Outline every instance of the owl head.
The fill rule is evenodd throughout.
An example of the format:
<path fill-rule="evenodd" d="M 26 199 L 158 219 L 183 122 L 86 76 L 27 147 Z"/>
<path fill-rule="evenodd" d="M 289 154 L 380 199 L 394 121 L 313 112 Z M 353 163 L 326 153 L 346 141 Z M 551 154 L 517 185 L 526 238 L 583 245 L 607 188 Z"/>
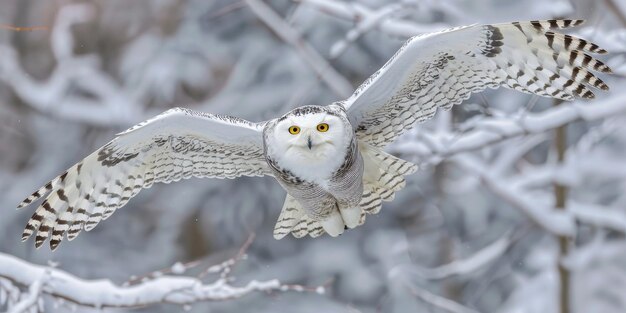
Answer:
<path fill-rule="evenodd" d="M 346 152 L 346 148 L 350 143 L 353 135 L 353 131 L 344 111 L 341 107 L 334 105 L 329 106 L 302 106 L 291 111 L 276 120 L 271 130 L 266 134 L 266 138 L 269 142 L 267 153 L 289 168 L 289 164 L 300 166 L 323 164 L 329 167 L 329 162 L 342 162 Z"/>

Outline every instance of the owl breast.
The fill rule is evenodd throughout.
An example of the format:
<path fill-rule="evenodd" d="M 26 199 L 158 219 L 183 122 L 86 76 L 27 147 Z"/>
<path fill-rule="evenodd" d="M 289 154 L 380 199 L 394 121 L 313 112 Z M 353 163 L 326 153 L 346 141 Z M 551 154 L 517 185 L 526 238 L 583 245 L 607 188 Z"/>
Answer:
<path fill-rule="evenodd" d="M 348 148 L 331 147 L 321 147 L 316 151 L 311 152 L 294 150 L 283 154 L 273 154 L 269 151 L 268 156 L 272 168 L 276 171 L 279 177 L 292 176 L 291 181 L 300 181 L 312 183 L 320 186 L 326 188 L 331 180 L 334 178 L 346 160 Z"/>

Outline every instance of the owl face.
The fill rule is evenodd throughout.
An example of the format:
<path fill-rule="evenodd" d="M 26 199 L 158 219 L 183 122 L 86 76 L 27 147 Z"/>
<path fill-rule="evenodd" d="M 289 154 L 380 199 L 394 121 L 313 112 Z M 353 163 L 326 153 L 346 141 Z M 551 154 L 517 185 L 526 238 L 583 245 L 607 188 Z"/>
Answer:
<path fill-rule="evenodd" d="M 278 160 L 282 166 L 296 172 L 309 170 L 311 175 L 326 175 L 326 169 L 335 170 L 344 160 L 347 146 L 350 142 L 351 127 L 343 112 L 332 111 L 322 107 L 307 106 L 295 109 L 279 119 L 269 136 L 272 140 L 270 153 L 273 158 Z"/>

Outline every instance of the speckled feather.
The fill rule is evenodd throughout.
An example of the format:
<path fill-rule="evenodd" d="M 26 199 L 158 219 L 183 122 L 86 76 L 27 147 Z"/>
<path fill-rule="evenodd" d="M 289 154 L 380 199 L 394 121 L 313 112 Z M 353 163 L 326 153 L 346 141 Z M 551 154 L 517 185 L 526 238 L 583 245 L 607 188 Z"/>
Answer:
<path fill-rule="evenodd" d="M 260 176 L 270 174 L 263 155 L 262 140 L 263 124 L 255 124 L 235 118 L 208 114 L 177 108 L 169 111 L 128 130 L 38 190 L 22 202 L 18 207 L 23 207 L 42 197 L 47 196 L 28 222 L 22 237 L 24 241 L 36 232 L 36 247 L 41 246 L 46 239 L 50 237 L 50 247 L 55 250 L 67 232 L 68 240 L 74 239 L 82 229 L 89 231 L 124 205 L 143 188 L 149 188 L 155 182 L 169 183 L 192 177 L 234 178 L 241 176 Z"/>
<path fill-rule="evenodd" d="M 358 225 L 362 225 L 366 219 L 366 214 L 378 214 L 384 201 L 393 201 L 396 192 L 404 188 L 406 183 L 404 177 L 417 171 L 417 166 L 411 163 L 395 157 L 379 149 L 363 142 L 359 142 L 359 152 L 362 156 L 363 168 L 363 186 L 358 206 L 361 208 L 361 218 Z M 318 221 L 306 214 L 306 210 L 292 195 L 287 195 L 283 208 L 274 229 L 273 237 L 279 240 L 291 232 L 295 238 L 299 238 L 309 235 L 314 238 L 323 234 L 324 230 Z"/>
<path fill-rule="evenodd" d="M 550 20 L 545 21 L 518 22 L 489 25 L 477 25 L 457 28 L 437 33 L 417 36 L 408 40 L 398 52 L 384 66 L 361 85 L 349 99 L 340 102 L 346 109 L 359 139 L 382 148 L 417 123 L 431 118 L 438 108 L 448 109 L 468 98 L 472 93 L 501 86 L 527 93 L 567 100 L 577 98 L 594 98 L 593 88 L 608 90 L 608 86 L 591 71 L 610 73 L 610 69 L 600 61 L 584 52 L 607 53 L 603 49 L 592 43 L 572 36 L 556 33 L 549 30 L 581 25 L 583 20 Z"/>
<path fill-rule="evenodd" d="M 397 192 L 405 186 L 405 176 L 417 171 L 416 166 L 386 153 L 381 149 L 418 122 L 431 118 L 438 108 L 448 109 L 468 98 L 472 93 L 502 86 L 523 92 L 566 100 L 594 97 L 593 89 L 608 90 L 608 86 L 592 72 L 611 73 L 610 68 L 587 53 L 607 53 L 597 45 L 579 38 L 550 31 L 581 25 L 582 20 L 548 20 L 462 27 L 411 38 L 386 64 L 359 87 L 350 98 L 325 107 L 307 106 L 297 108 L 284 116 L 264 123 L 253 123 L 233 117 L 209 114 L 177 108 L 134 126 L 39 189 L 21 203 L 19 207 L 27 206 L 40 198 L 45 198 L 26 225 L 22 238 L 26 240 L 36 232 L 36 247 L 40 247 L 48 237 L 52 249 L 56 248 L 66 234 L 71 241 L 83 230 L 90 230 L 125 204 L 143 188 L 148 188 L 158 181 L 167 183 L 193 177 L 235 178 L 241 176 L 273 175 L 288 193 L 273 235 L 278 239 L 290 233 L 299 238 L 308 234 L 314 238 L 326 232 L 320 222 L 341 207 L 360 210 L 349 216 L 351 221 L 363 224 L 367 215 L 380 212 L 382 202 L 392 200 Z M 293 168 L 286 168 L 265 154 L 268 144 L 264 135 L 278 122 L 291 115 L 300 117 L 320 113 L 337 115 L 350 124 L 345 135 L 351 138 L 342 164 L 336 169 L 328 186 L 322 187 L 293 174 Z"/>

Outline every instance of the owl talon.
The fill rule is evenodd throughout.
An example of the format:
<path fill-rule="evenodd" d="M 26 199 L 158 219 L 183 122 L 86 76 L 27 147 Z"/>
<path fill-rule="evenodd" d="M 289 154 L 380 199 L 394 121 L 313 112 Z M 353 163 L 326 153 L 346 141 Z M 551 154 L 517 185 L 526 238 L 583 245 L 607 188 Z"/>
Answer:
<path fill-rule="evenodd" d="M 345 224 L 339 212 L 334 211 L 326 220 L 320 221 L 320 223 L 324 229 L 330 236 L 335 237 L 343 233 Z"/>
<path fill-rule="evenodd" d="M 341 216 L 346 227 L 349 228 L 354 228 L 358 226 L 361 218 L 361 208 L 357 206 L 357 207 L 348 208 L 344 209 L 340 209 Z"/>

